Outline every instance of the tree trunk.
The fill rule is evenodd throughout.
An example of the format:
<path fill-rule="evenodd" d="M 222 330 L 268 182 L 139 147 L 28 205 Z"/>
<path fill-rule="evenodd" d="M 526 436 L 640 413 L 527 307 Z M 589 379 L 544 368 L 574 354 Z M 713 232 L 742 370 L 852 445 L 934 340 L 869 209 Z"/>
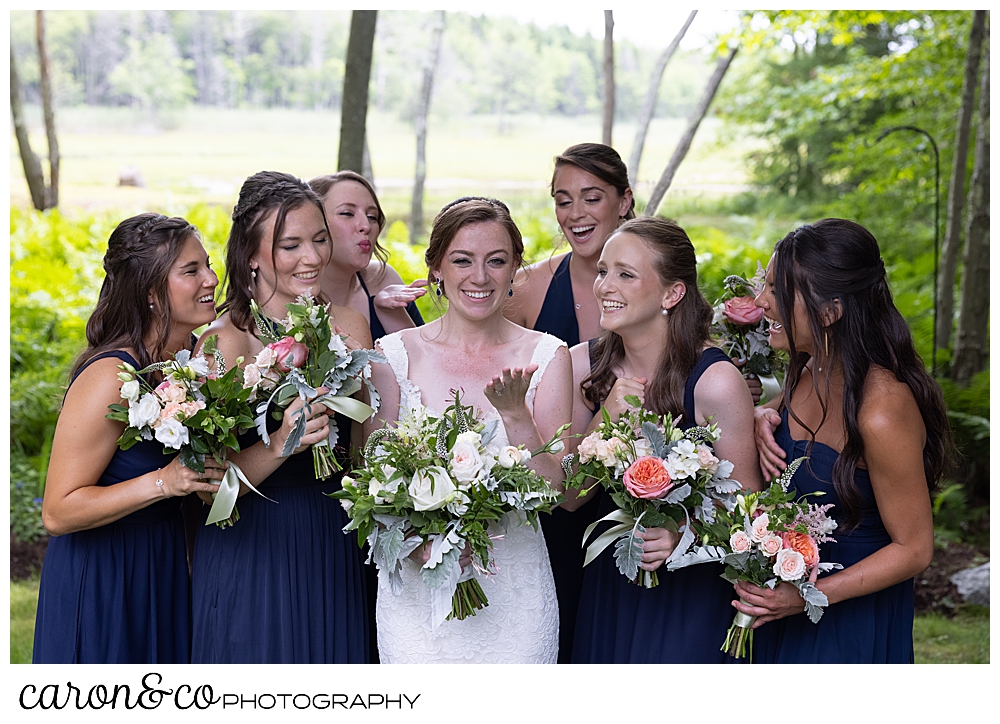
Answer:
<path fill-rule="evenodd" d="M 58 206 L 59 186 L 59 170 L 60 158 L 55 125 L 51 79 L 45 41 L 43 11 L 39 10 L 36 13 L 36 39 L 39 57 L 41 99 L 49 153 L 49 183 L 46 189 L 46 208 L 54 208 Z"/>
<path fill-rule="evenodd" d="M 614 75 L 614 54 L 613 31 L 614 22 L 611 10 L 605 10 L 604 67 L 604 92 L 603 115 L 602 144 L 612 146 L 612 128 L 614 116 L 614 94 L 615 90 Z"/>
<path fill-rule="evenodd" d="M 990 172 L 989 41 L 988 30 L 984 41 L 983 64 L 980 89 L 979 114 L 973 169 L 968 201 L 969 209 L 965 232 L 966 240 L 963 262 L 963 279 L 954 357 L 951 372 L 955 382 L 966 382 L 985 368 L 988 361 L 987 339 L 989 326 L 989 270 Z"/>
<path fill-rule="evenodd" d="M 665 69 L 697 13 L 697 10 L 693 10 L 678 33 L 664 52 L 658 59 L 652 74 L 645 101 L 638 117 L 636 135 L 628 166 L 629 183 L 634 187 L 638 180 L 638 173 L 646 135 L 654 113 L 659 89 Z"/>
<path fill-rule="evenodd" d="M 15 132 L 26 180 L 34 207 L 40 211 L 45 210 L 45 184 L 42 168 L 38 158 L 31 149 L 21 100 L 22 90 L 16 67 L 13 45 L 10 45 L 10 101 Z"/>
<path fill-rule="evenodd" d="M 432 38 L 429 56 L 423 70 L 423 83 L 415 120 L 416 132 L 416 169 L 411 204 L 410 242 L 414 244 L 423 231 L 423 216 L 424 184 L 426 176 L 426 159 L 425 154 L 427 130 L 427 121 L 431 100 L 433 81 L 440 54 L 445 23 L 445 11 L 439 10 L 435 15 L 431 28 Z"/>
<path fill-rule="evenodd" d="M 731 49 L 727 56 L 721 58 L 709 81 L 700 102 L 689 117 L 688 125 L 662 175 L 655 187 L 644 211 L 644 216 L 654 216 L 658 207 L 670 185 L 677 170 L 689 150 L 695 134 L 709 107 L 738 49 L 738 46 Z"/>
<path fill-rule="evenodd" d="M 351 19 L 345 69 L 338 162 L 338 170 L 352 170 L 362 174 L 365 141 L 368 94 L 377 11 L 373 10 L 353 10 Z"/>
<path fill-rule="evenodd" d="M 965 71 L 955 137 L 953 163 L 949 189 L 946 231 L 942 246 L 937 287 L 937 301 L 936 344 L 938 349 L 947 349 L 950 345 L 953 326 L 955 277 L 961 240 L 966 169 L 971 122 L 975 107 L 975 94 L 983 41 L 986 11 L 976 10 L 974 14 L 965 64 Z"/>
<path fill-rule="evenodd" d="M 370 157 L 368 137 L 366 133 L 364 144 L 363 158 L 361 175 L 374 187 L 375 183 L 373 170 Z"/>

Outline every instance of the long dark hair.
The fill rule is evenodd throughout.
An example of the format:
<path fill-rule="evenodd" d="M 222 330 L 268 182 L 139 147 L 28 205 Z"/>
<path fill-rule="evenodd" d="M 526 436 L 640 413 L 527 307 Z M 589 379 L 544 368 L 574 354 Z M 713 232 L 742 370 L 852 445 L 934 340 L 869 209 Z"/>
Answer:
<path fill-rule="evenodd" d="M 620 196 L 624 196 L 626 191 L 630 188 L 627 169 L 619 154 L 610 146 L 594 143 L 581 143 L 569 147 L 561 154 L 554 157 L 554 170 L 550 185 L 550 194 L 555 197 L 555 176 L 558 169 L 565 165 L 573 165 L 614 187 Z M 630 207 L 623 218 L 629 220 L 635 218 L 635 200 L 634 193 Z"/>
<path fill-rule="evenodd" d="M 685 294 L 664 319 L 668 331 L 667 344 L 660 354 L 655 375 L 648 385 L 643 407 L 659 414 L 669 413 L 676 417 L 684 414 L 684 389 L 688 377 L 698 361 L 709 338 L 713 311 L 698 287 L 695 251 L 692 243 L 684 230 L 671 220 L 655 217 L 640 217 L 625 222 L 608 239 L 624 233 L 631 233 L 641 238 L 653 253 L 653 265 L 664 288 L 680 281 L 686 286 Z M 624 343 L 617 333 L 604 330 L 594 344 L 593 355 L 597 361 L 592 371 L 581 383 L 584 396 L 595 408 L 602 405 L 617 378 L 614 369 L 624 357 Z"/>
<path fill-rule="evenodd" d="M 773 268 L 776 305 L 787 330 L 791 361 L 784 385 L 783 404 L 815 442 L 815 431 L 804 424 L 789 405 L 809 355 L 794 348 L 793 311 L 796 294 L 800 294 L 807 314 L 816 365 L 821 369 L 839 362 L 844 376 L 843 413 L 847 441 L 833 468 L 833 484 L 846 513 L 845 528 L 855 527 L 860 519 L 861 495 L 853 481 L 856 466 L 865 454 L 858 418 L 868 374 L 874 365 L 887 369 L 912 391 L 927 431 L 923 459 L 926 482 L 932 490 L 949 464 L 953 448 L 942 394 L 917 353 L 909 328 L 893 302 L 878 244 L 870 231 L 852 221 L 832 218 L 796 228 L 775 245 Z M 826 394 L 820 394 L 816 374 L 812 382 L 823 411 L 820 427 L 827 416 Z M 827 326 L 822 317 L 834 314 L 839 303 L 840 317 Z"/>
<path fill-rule="evenodd" d="M 440 269 L 451 243 L 461 228 L 475 223 L 490 222 L 499 224 L 507 233 L 511 240 L 513 269 L 517 269 L 522 264 L 524 248 L 522 236 L 506 205 L 497 199 L 479 196 L 463 196 L 452 201 L 444 206 L 434 219 L 424 260 L 429 270 Z M 441 293 L 447 295 L 442 282 L 439 282 Z"/>
<path fill-rule="evenodd" d="M 326 217 L 322 201 L 310 186 L 292 175 L 280 172 L 262 171 L 246 179 L 241 188 L 239 198 L 232 215 L 232 225 L 226 247 L 225 301 L 218 308 L 220 314 L 228 311 L 234 326 L 244 331 L 251 331 L 252 317 L 250 306 L 253 284 L 251 261 L 261 248 L 263 223 L 272 210 L 277 210 L 274 225 L 272 243 L 272 269 L 278 240 L 281 236 L 288 212 L 310 203 L 318 208 L 326 224 Z M 256 300 L 262 305 L 268 300 Z"/>
<path fill-rule="evenodd" d="M 379 228 L 379 236 L 384 229 L 387 219 L 372 184 L 362 175 L 350 170 L 344 170 L 336 173 L 315 177 L 308 182 L 309 186 L 325 201 L 326 197 L 331 189 L 338 183 L 344 181 L 353 181 L 359 183 L 370 193 L 377 210 L 377 224 Z M 377 234 L 373 247 L 373 254 L 379 260 L 381 268 L 380 274 L 384 274 L 389 255 L 388 251 L 379 243 Z"/>
<path fill-rule="evenodd" d="M 110 235 L 103 265 L 106 275 L 100 291 L 97 304 L 86 325 L 87 348 L 77 357 L 71 371 L 71 379 L 95 356 L 111 350 L 134 349 L 140 369 L 160 359 L 169 337 L 172 322 L 168 294 L 168 274 L 186 242 L 192 235 L 198 236 L 197 229 L 185 219 L 152 213 L 144 213 L 122 220 Z M 145 337 L 153 325 L 158 325 L 160 332 L 150 348 L 146 348 Z"/>

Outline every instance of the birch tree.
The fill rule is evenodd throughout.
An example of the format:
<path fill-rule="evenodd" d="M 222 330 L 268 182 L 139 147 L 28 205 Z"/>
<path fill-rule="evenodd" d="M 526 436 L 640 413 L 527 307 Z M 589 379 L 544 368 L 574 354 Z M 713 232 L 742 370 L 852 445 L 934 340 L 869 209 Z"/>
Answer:
<path fill-rule="evenodd" d="M 604 81 L 603 116 L 602 142 L 607 146 L 612 146 L 612 128 L 614 117 L 614 95 L 615 91 L 614 70 L 613 15 L 611 10 L 604 10 L 605 22 L 604 55 L 603 73 Z"/>

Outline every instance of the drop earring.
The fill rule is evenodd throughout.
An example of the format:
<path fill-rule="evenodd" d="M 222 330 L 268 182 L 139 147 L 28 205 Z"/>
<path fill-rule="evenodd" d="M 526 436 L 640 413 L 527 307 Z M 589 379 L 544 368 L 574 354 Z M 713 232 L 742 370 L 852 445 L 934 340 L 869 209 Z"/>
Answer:
<path fill-rule="evenodd" d="M 513 297 L 513 290 L 512 288 L 514 281 L 513 277 L 510 281 L 510 285 L 508 291 L 508 297 Z"/>
<path fill-rule="evenodd" d="M 442 282 L 439 277 L 436 281 L 436 286 L 435 293 L 437 297 L 441 297 L 443 292 L 442 291 Z"/>

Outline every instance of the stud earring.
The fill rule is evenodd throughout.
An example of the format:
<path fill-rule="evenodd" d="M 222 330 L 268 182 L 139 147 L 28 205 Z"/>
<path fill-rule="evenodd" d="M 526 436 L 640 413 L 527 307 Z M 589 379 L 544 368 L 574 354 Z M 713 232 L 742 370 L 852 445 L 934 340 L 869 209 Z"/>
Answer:
<path fill-rule="evenodd" d="M 661 310 L 661 314 L 666 317 L 667 316 L 669 316 L 669 310 L 666 308 L 662 308 Z"/>
<path fill-rule="evenodd" d="M 254 281 L 256 278 L 256 269 L 254 268 L 252 268 L 251 272 L 251 276 Z"/>
<path fill-rule="evenodd" d="M 149 306 L 150 309 L 154 309 L 154 304 L 152 303 L 150 303 Z"/>

